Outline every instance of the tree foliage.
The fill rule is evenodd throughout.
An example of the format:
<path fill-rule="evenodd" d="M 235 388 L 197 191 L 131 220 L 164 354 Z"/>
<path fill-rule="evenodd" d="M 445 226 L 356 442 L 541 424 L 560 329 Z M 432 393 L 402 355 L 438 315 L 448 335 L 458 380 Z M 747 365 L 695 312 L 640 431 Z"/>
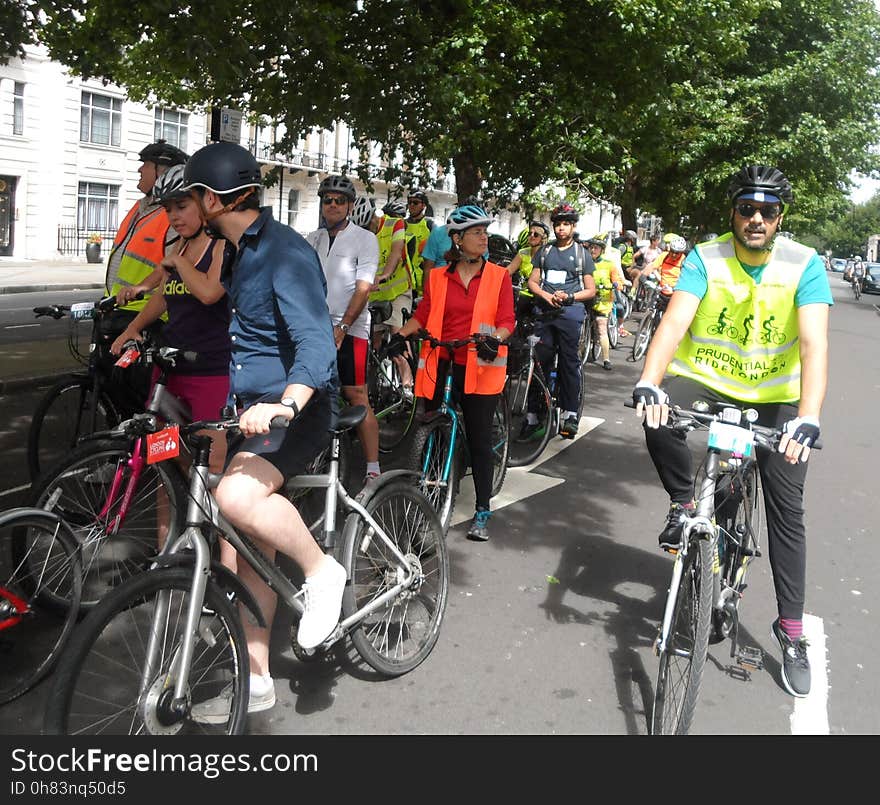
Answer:
<path fill-rule="evenodd" d="M 720 230 L 725 178 L 747 160 L 778 163 L 793 179 L 798 199 L 787 226 L 802 229 L 841 210 L 852 167 L 868 174 L 878 166 L 868 146 L 878 140 L 880 25 L 872 0 L 562 0 L 296 0 L 217 0 L 208 6 L 167 0 L 36 0 L 12 4 L 18 12 L 0 56 L 34 35 L 78 75 L 103 78 L 126 87 L 132 98 L 191 108 L 225 105 L 247 109 L 254 119 L 279 125 L 282 151 L 313 127 L 331 128 L 338 119 L 350 125 L 365 155 L 370 141 L 383 144 L 382 178 L 406 185 L 431 183 L 439 170 L 455 169 L 460 198 L 482 189 L 502 203 L 517 194 L 534 200 L 533 190 L 548 181 L 558 182 L 574 196 L 593 195 L 618 203 L 630 228 L 640 208 L 661 215 L 669 228 Z"/>

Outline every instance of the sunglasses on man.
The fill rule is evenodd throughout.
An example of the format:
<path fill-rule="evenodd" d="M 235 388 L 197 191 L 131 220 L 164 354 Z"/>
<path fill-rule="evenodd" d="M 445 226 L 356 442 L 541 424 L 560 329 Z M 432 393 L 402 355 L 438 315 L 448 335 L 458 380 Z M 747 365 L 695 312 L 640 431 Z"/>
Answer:
<path fill-rule="evenodd" d="M 752 218 L 756 212 L 759 212 L 765 221 L 771 222 L 777 219 L 781 213 L 779 205 L 772 204 L 768 205 L 757 205 L 745 202 L 742 202 L 736 205 L 736 212 L 742 217 L 746 219 Z"/>
<path fill-rule="evenodd" d="M 349 200 L 345 197 L 338 197 L 324 196 L 322 199 L 322 205 L 331 205 L 342 206 L 346 204 Z"/>

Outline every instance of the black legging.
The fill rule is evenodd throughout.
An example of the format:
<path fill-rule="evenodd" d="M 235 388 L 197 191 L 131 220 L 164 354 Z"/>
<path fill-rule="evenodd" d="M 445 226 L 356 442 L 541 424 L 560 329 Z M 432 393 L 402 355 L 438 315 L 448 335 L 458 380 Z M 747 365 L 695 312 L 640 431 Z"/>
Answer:
<path fill-rule="evenodd" d="M 494 468 L 494 463 L 491 440 L 493 416 L 499 395 L 463 394 L 465 366 L 453 363 L 453 393 L 461 405 L 470 454 L 477 509 L 489 509 Z M 437 382 L 433 399 L 426 401 L 425 408 L 428 412 L 437 409 L 443 401 L 444 383 L 448 371 L 449 361 L 439 360 L 437 372 Z"/>
<path fill-rule="evenodd" d="M 806 546 L 803 497 L 807 463 L 789 464 L 779 452 L 758 448 L 756 454 L 761 479 L 767 519 L 769 559 L 773 575 L 779 616 L 783 618 L 801 619 L 803 614 L 805 590 Z M 694 497 L 692 458 L 684 434 L 664 427 L 653 429 L 645 426 L 647 448 L 665 489 L 674 503 L 689 503 Z M 719 394 L 687 378 L 667 377 L 664 387 L 672 403 L 689 409 L 696 400 L 733 403 L 741 407 L 752 407 L 759 412 L 758 422 L 764 426 L 779 428 L 787 421 L 797 416 L 797 406 L 793 404 L 746 404 Z"/>

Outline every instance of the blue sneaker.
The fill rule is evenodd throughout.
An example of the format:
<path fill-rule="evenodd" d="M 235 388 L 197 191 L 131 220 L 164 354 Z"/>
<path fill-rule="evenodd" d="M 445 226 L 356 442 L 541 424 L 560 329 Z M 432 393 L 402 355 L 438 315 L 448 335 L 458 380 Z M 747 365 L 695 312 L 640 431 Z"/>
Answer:
<path fill-rule="evenodd" d="M 492 513 L 486 509 L 481 509 L 476 511 L 471 524 L 467 533 L 467 538 L 474 541 L 485 541 L 489 540 L 488 523 Z"/>

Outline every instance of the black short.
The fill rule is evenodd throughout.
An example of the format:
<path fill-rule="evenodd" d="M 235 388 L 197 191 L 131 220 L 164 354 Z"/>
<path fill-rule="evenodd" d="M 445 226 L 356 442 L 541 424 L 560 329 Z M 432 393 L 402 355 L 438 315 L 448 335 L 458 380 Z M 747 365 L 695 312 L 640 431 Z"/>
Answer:
<path fill-rule="evenodd" d="M 230 439 L 227 455 L 227 467 L 231 458 L 237 453 L 246 452 L 258 455 L 273 465 L 286 479 L 306 472 L 313 459 L 330 443 L 330 429 L 335 421 L 337 410 L 337 396 L 327 391 L 316 391 L 308 403 L 294 419 L 287 428 L 272 429 L 268 434 L 259 434 L 245 439 L 240 435 Z"/>

